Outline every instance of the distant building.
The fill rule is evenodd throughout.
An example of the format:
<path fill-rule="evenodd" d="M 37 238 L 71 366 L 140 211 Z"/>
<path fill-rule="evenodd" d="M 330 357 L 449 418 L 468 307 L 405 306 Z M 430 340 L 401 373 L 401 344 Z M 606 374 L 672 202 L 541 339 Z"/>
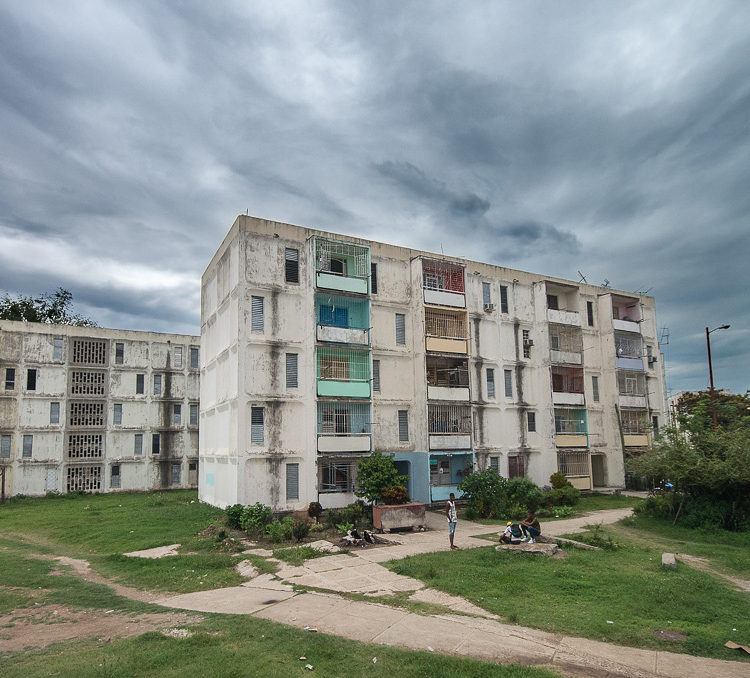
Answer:
<path fill-rule="evenodd" d="M 329 507 L 352 502 L 358 461 L 376 448 L 393 455 L 414 500 L 443 501 L 472 469 L 493 468 L 506 477 L 526 476 L 543 486 L 558 469 L 578 488 L 624 487 L 624 456 L 644 448 L 668 414 L 653 297 L 636 294 L 240 215 L 202 277 L 201 469 L 199 498 L 217 506 L 260 501 L 278 510 L 299 509 L 316 500 Z"/>
<path fill-rule="evenodd" d="M 5 495 L 41 495 L 47 492 L 139 490 L 196 487 L 198 479 L 199 366 L 199 337 L 192 336 L 59 325 L 0 321 L 0 468 L 5 470 Z"/>

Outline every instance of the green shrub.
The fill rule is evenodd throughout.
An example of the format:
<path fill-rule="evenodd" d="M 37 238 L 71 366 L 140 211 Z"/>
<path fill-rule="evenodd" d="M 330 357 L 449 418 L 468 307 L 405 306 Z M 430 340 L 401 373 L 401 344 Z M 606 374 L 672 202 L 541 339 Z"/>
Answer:
<path fill-rule="evenodd" d="M 402 486 L 394 486 L 383 489 L 381 496 L 382 499 L 385 504 L 394 505 L 404 504 L 409 502 L 409 497 L 407 489 Z"/>
<path fill-rule="evenodd" d="M 336 527 L 342 536 L 346 536 L 347 532 L 355 527 L 353 523 L 347 523 L 349 522 L 345 523 L 344 523 L 336 525 Z"/>
<path fill-rule="evenodd" d="M 551 485 L 553 489 L 559 489 L 569 484 L 569 482 L 563 472 L 559 471 L 552 474 L 549 479 Z"/>
<path fill-rule="evenodd" d="M 528 478 L 510 478 L 505 485 L 505 491 L 507 495 L 507 502 L 512 505 L 519 505 L 529 511 L 535 512 L 541 504 L 543 495 L 542 490 Z"/>
<path fill-rule="evenodd" d="M 576 540 L 580 541 L 589 545 L 598 547 L 604 550 L 615 551 L 620 548 L 620 544 L 616 542 L 612 539 L 612 536 L 603 531 L 601 525 L 594 525 L 589 531 L 582 534 L 576 535 Z"/>
<path fill-rule="evenodd" d="M 323 506 L 318 502 L 310 502 L 307 513 L 309 517 L 313 518 L 317 523 L 319 518 L 323 512 Z"/>
<path fill-rule="evenodd" d="M 241 528 L 241 521 L 244 508 L 243 504 L 235 504 L 227 507 L 225 510 L 227 524 L 230 528 L 239 529 Z"/>
<path fill-rule="evenodd" d="M 398 473 L 392 456 L 383 454 L 379 451 L 375 451 L 371 455 L 360 460 L 357 466 L 357 485 L 355 491 L 356 497 L 362 497 L 371 502 L 380 501 L 382 497 L 382 491 L 386 488 L 397 486 L 404 483 L 406 478 Z"/>
<path fill-rule="evenodd" d="M 292 527 L 292 532 L 293 536 L 297 542 L 301 542 L 310 532 L 311 524 L 305 521 L 296 521 Z"/>
<path fill-rule="evenodd" d="M 561 505 L 572 506 L 576 505 L 580 499 L 580 491 L 569 483 L 562 487 L 556 488 L 543 493 L 541 500 L 541 504 L 546 507 Z"/>
<path fill-rule="evenodd" d="M 322 524 L 318 523 L 315 523 L 310 526 L 310 532 L 313 533 L 324 532 L 326 528 L 326 526 Z"/>
<path fill-rule="evenodd" d="M 463 498 L 468 500 L 468 509 L 472 514 L 481 518 L 502 518 L 505 514 L 506 499 L 505 486 L 508 481 L 491 468 L 471 474 L 462 480 L 457 489 L 463 493 Z"/>
<path fill-rule="evenodd" d="M 278 543 L 282 541 L 293 539 L 293 532 L 295 520 L 288 516 L 279 521 L 278 518 L 271 523 L 266 525 L 264 529 L 264 534 L 270 538 L 273 543 Z"/>
<path fill-rule="evenodd" d="M 272 512 L 271 508 L 258 502 L 253 505 L 247 506 L 243 509 L 240 521 L 242 529 L 249 533 L 262 529 L 266 525 L 272 520 Z"/>

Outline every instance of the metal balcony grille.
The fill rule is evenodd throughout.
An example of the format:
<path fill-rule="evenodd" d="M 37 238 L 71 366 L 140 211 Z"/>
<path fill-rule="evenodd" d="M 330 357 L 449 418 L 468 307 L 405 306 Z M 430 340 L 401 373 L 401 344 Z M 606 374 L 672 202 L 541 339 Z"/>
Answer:
<path fill-rule="evenodd" d="M 428 385 L 432 386 L 447 387 L 469 387 L 469 379 L 468 364 L 466 360 L 456 360 L 432 358 L 428 357 L 426 363 L 426 372 Z"/>
<path fill-rule="evenodd" d="M 467 334 L 466 313 L 455 312 L 425 308 L 425 336 L 430 337 L 465 340 L 467 339 Z"/>
<path fill-rule="evenodd" d="M 455 264 L 433 260 L 423 260 L 422 264 L 423 270 L 423 288 L 431 290 L 463 294 L 465 290 L 464 268 Z"/>
<path fill-rule="evenodd" d="M 584 393 L 583 369 L 579 368 L 566 368 L 552 367 L 552 380 L 553 392 L 562 393 Z"/>
<path fill-rule="evenodd" d="M 327 347 L 320 346 L 317 351 L 317 378 L 329 381 L 344 381 L 349 382 L 356 381 L 361 382 L 370 380 L 370 355 L 368 351 L 359 350 L 346 347 Z"/>
<path fill-rule="evenodd" d="M 587 423 L 586 410 L 567 409 L 555 408 L 555 432 L 558 434 L 572 434 L 585 435 L 587 432 Z"/>
<path fill-rule="evenodd" d="M 318 325 L 367 330 L 370 326 L 369 300 L 361 299 L 341 295 L 325 294 L 318 293 L 316 297 L 316 317 Z"/>
<path fill-rule="evenodd" d="M 324 435 L 336 435 L 367 434 L 371 433 L 371 417 L 370 404 L 366 403 L 339 401 L 319 401 L 317 415 L 317 433 Z"/>
<path fill-rule="evenodd" d="M 627 409 L 622 409 L 620 413 L 623 433 L 627 435 L 640 435 L 647 434 L 649 429 L 648 418 L 648 414 L 646 410 Z"/>
<path fill-rule="evenodd" d="M 589 453 L 585 451 L 558 451 L 558 470 L 567 476 L 589 476 Z"/>
<path fill-rule="evenodd" d="M 643 345 L 641 337 L 615 333 L 615 345 L 617 357 L 641 357 L 643 354 Z"/>
<path fill-rule="evenodd" d="M 350 463 L 343 463 L 321 461 L 319 462 L 320 470 L 319 491 L 327 493 L 330 492 L 348 492 L 353 490 L 354 465 Z"/>
<path fill-rule="evenodd" d="M 618 372 L 618 382 L 619 394 L 631 396 L 644 396 L 646 392 L 645 381 L 645 374 L 636 372 Z"/>
<path fill-rule="evenodd" d="M 471 407 L 458 405 L 428 405 L 428 429 L 429 433 L 450 433 L 471 434 L 472 428 Z"/>
<path fill-rule="evenodd" d="M 580 328 L 574 326 L 555 324 L 549 324 L 550 350 L 572 353 L 581 353 L 583 349 L 582 340 L 582 332 Z"/>
<path fill-rule="evenodd" d="M 315 256 L 316 272 L 322 272 L 350 277 L 368 278 L 371 272 L 369 247 L 333 240 L 317 238 Z"/>

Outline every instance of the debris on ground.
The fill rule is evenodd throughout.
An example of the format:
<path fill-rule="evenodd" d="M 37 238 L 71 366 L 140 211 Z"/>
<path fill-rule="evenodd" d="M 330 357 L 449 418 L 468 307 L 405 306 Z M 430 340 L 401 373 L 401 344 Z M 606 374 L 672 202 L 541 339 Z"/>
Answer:
<path fill-rule="evenodd" d="M 742 650 L 750 655 L 750 646 L 740 645 L 735 643 L 731 641 L 727 641 L 724 646 L 730 649 L 737 649 Z"/>

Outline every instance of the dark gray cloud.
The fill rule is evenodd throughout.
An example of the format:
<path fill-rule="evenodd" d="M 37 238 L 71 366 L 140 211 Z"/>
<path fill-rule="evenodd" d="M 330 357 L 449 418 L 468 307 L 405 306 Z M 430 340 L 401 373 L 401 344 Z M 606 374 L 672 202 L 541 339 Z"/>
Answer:
<path fill-rule="evenodd" d="M 66 286 L 86 311 L 107 326 L 198 332 L 199 277 L 238 212 L 363 236 L 574 279 L 579 269 L 589 280 L 632 291 L 652 288 L 662 326 L 670 327 L 667 373 L 673 391 L 706 384 L 704 327 L 730 322 L 733 328 L 713 335 L 716 384 L 739 391 L 750 387 L 750 312 L 744 296 L 748 287 L 750 138 L 750 4 L 710 0 L 554 5 L 544 2 L 415 2 L 404 4 L 329 2 L 256 3 L 148 2 L 98 4 L 43 0 L 0 6 L 0 289 L 30 293 Z"/>

